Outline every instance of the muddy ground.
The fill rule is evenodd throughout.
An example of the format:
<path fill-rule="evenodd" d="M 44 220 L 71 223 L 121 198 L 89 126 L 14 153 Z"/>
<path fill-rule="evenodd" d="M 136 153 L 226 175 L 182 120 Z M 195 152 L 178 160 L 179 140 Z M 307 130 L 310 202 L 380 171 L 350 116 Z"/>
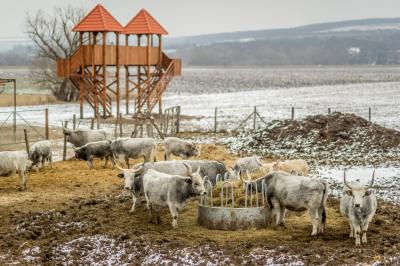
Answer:
<path fill-rule="evenodd" d="M 162 213 L 162 221 L 160 225 L 147 223 L 147 215 L 144 204 L 138 207 L 136 213 L 129 213 L 131 202 L 129 198 L 121 194 L 122 180 L 116 177 L 118 170 L 103 167 L 99 161 L 95 161 L 95 169 L 89 170 L 83 161 L 71 160 L 54 164 L 53 170 L 47 167 L 38 173 L 30 173 L 28 189 L 22 192 L 17 189 L 18 179 L 15 177 L 0 178 L 0 264 L 14 263 L 51 265 L 56 264 L 91 264 L 96 263 L 100 265 L 141 264 L 149 265 L 162 263 L 195 264 L 270 264 L 289 263 L 293 265 L 314 264 L 324 264 L 331 265 L 381 262 L 394 263 L 399 253 L 400 233 L 400 212 L 397 206 L 379 201 L 378 212 L 370 228 L 367 245 L 356 248 L 353 241 L 348 238 L 349 229 L 346 221 L 340 216 L 337 200 L 329 199 L 327 228 L 324 236 L 310 237 L 311 226 L 307 215 L 300 216 L 290 215 L 286 227 L 271 227 L 259 230 L 249 230 L 230 232 L 205 229 L 197 225 L 197 200 L 192 200 L 178 218 L 179 229 L 174 230 L 171 226 L 171 216 L 166 208 Z M 202 150 L 201 159 L 213 158 L 231 165 L 236 158 L 220 146 L 208 145 Z M 157 155 L 161 160 L 161 152 Z"/>

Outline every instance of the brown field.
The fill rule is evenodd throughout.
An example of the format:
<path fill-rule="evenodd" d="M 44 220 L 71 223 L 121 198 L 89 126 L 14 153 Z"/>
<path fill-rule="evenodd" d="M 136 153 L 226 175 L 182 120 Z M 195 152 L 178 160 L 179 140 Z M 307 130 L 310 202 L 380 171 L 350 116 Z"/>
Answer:
<path fill-rule="evenodd" d="M 39 94 L 20 94 L 22 95 L 17 95 L 17 106 L 35 105 L 48 104 L 59 103 L 59 102 L 53 95 Z M 2 107 L 13 106 L 14 102 L 14 98 L 13 94 L 0 94 L 0 107 Z"/>
<path fill-rule="evenodd" d="M 369 244 L 359 248 L 354 247 L 354 241 L 348 238 L 349 229 L 347 223 L 341 216 L 338 210 L 338 200 L 329 199 L 327 228 L 324 236 L 310 237 L 311 227 L 308 215 L 297 216 L 291 214 L 285 227 L 271 227 L 259 230 L 231 231 L 221 231 L 211 230 L 198 226 L 196 221 L 197 215 L 196 200 L 191 201 L 178 218 L 179 229 L 173 230 L 171 226 L 171 219 L 168 209 L 162 211 L 162 223 L 159 225 L 147 223 L 147 215 L 144 204 L 139 205 L 134 214 L 128 212 L 131 205 L 130 198 L 118 197 L 121 192 L 122 180 L 116 177 L 118 170 L 103 167 L 99 160 L 95 162 L 95 169 L 89 171 L 85 162 L 73 160 L 55 163 L 53 169 L 47 167 L 38 173 L 32 172 L 29 177 L 27 190 L 22 192 L 17 189 L 18 179 L 15 177 L 0 178 L 0 264 L 18 261 L 25 263 L 20 252 L 29 247 L 39 246 L 41 250 L 35 264 L 59 264 L 52 251 L 56 246 L 83 236 L 107 235 L 115 239 L 129 251 L 138 254 L 132 259 L 125 258 L 128 263 L 141 265 L 144 254 L 149 251 L 144 247 L 150 242 L 156 248 L 173 250 L 208 245 L 213 250 L 219 250 L 235 264 L 244 264 L 241 256 L 250 252 L 268 249 L 278 250 L 281 254 L 295 255 L 307 264 L 321 264 L 325 262 L 329 265 L 352 264 L 359 262 L 368 263 L 398 254 L 397 247 L 400 242 L 400 212 L 398 208 L 388 203 L 380 202 L 377 215 L 370 227 L 368 238 Z M 202 151 L 201 158 L 220 160 L 231 166 L 235 158 L 220 146 L 206 145 Z M 60 231 L 59 224 L 83 223 L 82 227 L 67 227 Z M 80 253 L 72 253 L 71 261 L 77 263 L 80 258 Z M 211 261 L 213 257 L 206 252 L 201 256 Z M 162 155 L 158 152 L 157 159 L 161 159 Z M 258 264 L 254 259 L 251 264 Z"/>

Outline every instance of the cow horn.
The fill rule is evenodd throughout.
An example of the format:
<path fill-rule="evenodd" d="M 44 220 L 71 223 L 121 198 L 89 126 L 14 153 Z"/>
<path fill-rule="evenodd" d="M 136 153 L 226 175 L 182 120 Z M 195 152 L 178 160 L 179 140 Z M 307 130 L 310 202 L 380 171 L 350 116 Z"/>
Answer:
<path fill-rule="evenodd" d="M 188 176 L 190 176 L 192 172 L 192 170 L 191 166 L 184 162 L 183 165 L 187 168 L 188 172 Z"/>
<path fill-rule="evenodd" d="M 200 165 L 201 164 L 197 163 L 197 169 L 196 173 L 199 174 L 200 174 Z"/>
<path fill-rule="evenodd" d="M 119 170 L 124 171 L 128 171 L 131 169 L 125 169 L 120 166 L 116 161 L 115 164 L 116 166 Z"/>
<path fill-rule="evenodd" d="M 250 175 L 248 170 L 246 170 L 246 174 L 249 182 L 251 179 L 252 179 Z"/>
<path fill-rule="evenodd" d="M 372 179 L 370 184 L 368 188 L 371 188 L 372 187 L 374 183 L 375 173 L 375 168 L 372 175 Z"/>
<path fill-rule="evenodd" d="M 346 170 L 344 170 L 344 183 L 349 189 L 353 189 L 352 188 L 347 182 L 346 177 Z"/>
<path fill-rule="evenodd" d="M 259 156 L 257 156 L 256 159 L 256 163 L 260 166 L 262 167 L 263 165 L 261 161 Z"/>

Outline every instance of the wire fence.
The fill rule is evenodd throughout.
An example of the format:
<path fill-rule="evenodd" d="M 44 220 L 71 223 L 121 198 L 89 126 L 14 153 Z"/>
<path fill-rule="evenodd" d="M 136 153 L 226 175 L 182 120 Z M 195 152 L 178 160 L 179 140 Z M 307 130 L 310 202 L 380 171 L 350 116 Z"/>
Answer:
<path fill-rule="evenodd" d="M 302 107 L 290 106 L 278 108 L 271 108 L 263 106 L 252 106 L 254 107 L 228 108 L 221 108 L 217 107 L 213 109 L 203 110 L 205 115 L 200 118 L 196 117 L 188 120 L 182 120 L 181 125 L 181 131 L 219 132 L 222 131 L 230 132 L 251 129 L 257 129 L 266 125 L 266 123 L 277 120 L 295 119 L 293 120 L 303 119 L 308 116 L 321 115 L 327 115 L 336 112 L 351 113 L 361 117 L 369 121 L 385 127 L 400 130 L 400 116 L 396 114 L 397 107 L 392 106 L 354 107 L 339 107 L 334 108 L 319 106 L 310 106 Z M 184 108 L 181 112 L 185 113 Z"/>
<path fill-rule="evenodd" d="M 0 112 L 0 146 L 4 146 L 23 143 L 25 142 L 25 137 L 24 130 L 26 130 L 29 140 L 36 141 L 45 139 L 49 139 L 48 114 L 47 109 L 37 109 L 35 110 L 12 111 L 6 112 Z M 39 122 L 37 118 L 39 116 L 43 116 L 43 121 Z"/>

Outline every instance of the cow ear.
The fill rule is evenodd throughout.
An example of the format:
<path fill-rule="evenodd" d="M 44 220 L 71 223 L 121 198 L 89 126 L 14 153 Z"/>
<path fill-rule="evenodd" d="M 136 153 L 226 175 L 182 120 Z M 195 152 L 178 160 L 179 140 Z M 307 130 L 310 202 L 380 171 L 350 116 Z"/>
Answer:
<path fill-rule="evenodd" d="M 124 178 L 124 173 L 119 173 L 117 176 L 120 178 Z"/>
<path fill-rule="evenodd" d="M 191 184 L 192 184 L 192 179 L 190 178 L 186 178 L 185 181 L 186 183 Z"/>
<path fill-rule="evenodd" d="M 349 196 L 352 196 L 353 195 L 351 190 L 346 190 L 346 194 Z"/>
<path fill-rule="evenodd" d="M 367 190 L 365 194 L 365 196 L 370 196 L 371 194 L 371 190 Z"/>

